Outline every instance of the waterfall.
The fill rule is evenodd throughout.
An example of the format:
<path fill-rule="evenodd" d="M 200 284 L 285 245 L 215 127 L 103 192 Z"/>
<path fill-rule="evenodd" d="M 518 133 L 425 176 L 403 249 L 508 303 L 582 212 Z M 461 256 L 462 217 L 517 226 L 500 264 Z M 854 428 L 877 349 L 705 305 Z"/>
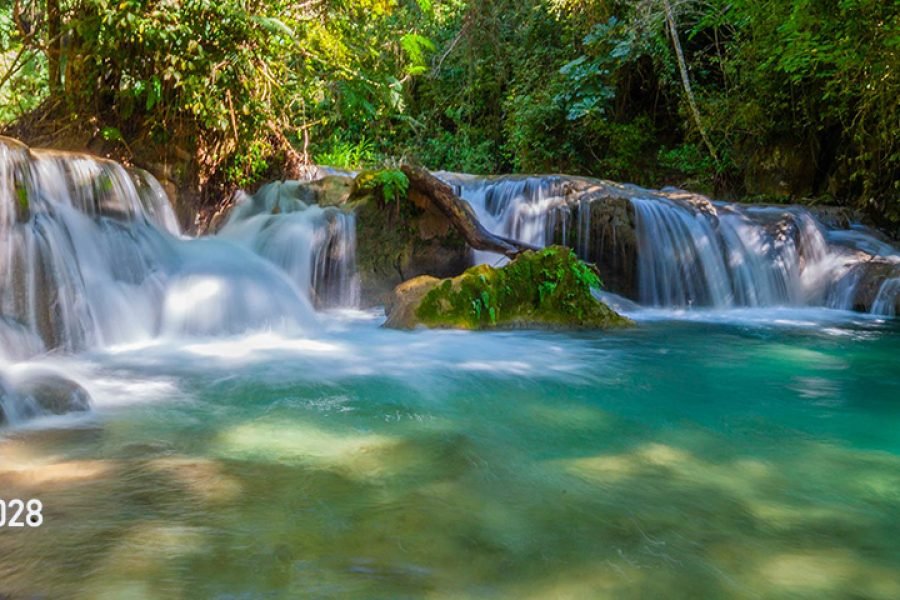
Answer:
<path fill-rule="evenodd" d="M 356 267 L 356 230 L 355 215 L 332 207 L 323 208 L 314 204 L 308 189 L 297 182 L 277 182 L 264 186 L 253 196 L 242 195 L 219 236 L 238 241 L 286 272 L 317 307 L 356 307 L 359 303 L 359 283 Z"/>
<path fill-rule="evenodd" d="M 900 277 L 893 277 L 885 280 L 880 287 L 876 297 L 872 305 L 872 313 L 885 316 L 896 316 L 897 297 L 900 297 Z"/>
<path fill-rule="evenodd" d="M 638 258 L 639 262 L 640 299 L 643 304 L 658 306 L 685 306 L 699 304 L 731 305 L 734 297 L 726 283 L 727 271 L 721 248 L 716 244 L 711 222 L 687 212 L 658 203 L 636 198 L 633 202 L 636 212 L 639 246 Z"/>
<path fill-rule="evenodd" d="M 878 252 L 879 264 L 900 263 L 900 257 L 891 246 L 859 231 L 830 231 L 803 207 L 749 206 L 717 202 L 700 209 L 687 203 L 665 198 L 634 198 L 639 244 L 640 301 L 655 306 L 767 307 L 772 306 L 826 306 L 850 310 L 857 305 L 863 273 L 856 267 L 873 258 L 872 252 Z M 893 306 L 899 294 L 887 280 L 883 288 L 880 305 L 865 301 L 873 313 L 884 314 L 887 306 Z"/>
<path fill-rule="evenodd" d="M 553 177 L 530 177 L 489 179 L 467 178 L 452 174 L 442 173 L 441 177 L 456 188 L 457 193 L 471 205 L 482 224 L 489 230 L 500 235 L 538 246 L 551 244 L 558 220 L 569 220 L 571 215 L 566 202 L 565 186 L 562 179 Z M 476 262 L 504 262 L 495 254 L 477 251 L 475 255 Z"/>
<path fill-rule="evenodd" d="M 33 150 L 11 140 L 0 140 L 0 360 L 17 361 L 51 350 L 67 352 L 152 339 L 162 336 L 217 335 L 261 328 L 307 329 L 316 326 L 315 306 L 354 305 L 358 294 L 355 269 L 355 224 L 353 215 L 305 203 L 295 194 L 294 202 L 276 204 L 263 193 L 240 204 L 219 236 L 195 240 L 181 235 L 174 213 L 159 183 L 149 173 L 85 155 Z"/>
<path fill-rule="evenodd" d="M 171 238 L 178 233 L 175 217 L 161 189 L 145 174 L 128 171 L 115 162 L 62 153 L 31 151 L 21 145 L 0 141 L 0 286 L 0 312 L 40 337 L 47 348 L 68 350 L 129 340 L 149 333 L 154 321 L 139 318 L 159 304 L 162 292 L 161 274 L 172 265 Z"/>
<path fill-rule="evenodd" d="M 809 213 L 798 208 L 742 207 L 721 203 L 711 204 L 709 212 L 673 200 L 636 198 L 632 200 L 635 210 L 639 247 L 640 299 L 642 303 L 655 306 L 708 306 L 720 308 L 736 307 L 818 305 L 824 303 L 827 289 L 840 278 L 848 266 L 844 256 L 831 250 L 819 225 Z"/>
<path fill-rule="evenodd" d="M 900 277 L 900 256 L 895 248 L 864 228 L 853 224 L 849 230 L 827 227 L 805 208 L 714 202 L 676 190 L 658 192 L 596 180 L 561 176 L 480 178 L 441 172 L 439 176 L 453 186 L 490 231 L 538 246 L 561 242 L 609 273 L 613 292 L 624 294 L 648 306 L 733 308 L 738 307 L 812 306 L 849 309 L 861 306 L 879 314 L 890 314 L 900 298 L 897 284 L 890 282 Z M 875 257 L 879 264 L 898 265 L 878 275 L 880 287 L 868 295 L 865 273 L 858 267 Z M 634 215 L 630 222 L 609 205 L 627 201 Z M 635 286 L 627 285 L 630 258 L 615 253 L 631 253 L 636 267 Z M 503 262 L 491 253 L 475 253 L 474 262 Z M 623 247 L 631 235 L 635 238 L 634 248 Z M 598 213 L 606 217 L 599 223 Z"/>

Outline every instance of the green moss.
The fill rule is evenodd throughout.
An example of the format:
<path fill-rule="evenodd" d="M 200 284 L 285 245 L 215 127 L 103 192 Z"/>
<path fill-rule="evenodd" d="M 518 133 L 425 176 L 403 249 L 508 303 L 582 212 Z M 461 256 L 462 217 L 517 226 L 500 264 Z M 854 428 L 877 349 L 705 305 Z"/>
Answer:
<path fill-rule="evenodd" d="M 29 202 L 27 189 L 23 186 L 17 186 L 15 189 L 19 207 L 21 213 L 28 214 L 29 206 Z"/>
<path fill-rule="evenodd" d="M 572 250 L 558 245 L 540 251 L 524 253 L 504 267 L 499 269 L 484 265 L 473 267 L 458 277 L 442 281 L 426 294 L 415 311 L 415 316 L 420 323 L 432 327 L 446 327 L 468 329 L 485 329 L 534 325 L 570 328 L 604 328 L 625 326 L 631 323 L 591 295 L 591 288 L 600 286 L 601 282 L 592 268 L 578 259 Z"/>

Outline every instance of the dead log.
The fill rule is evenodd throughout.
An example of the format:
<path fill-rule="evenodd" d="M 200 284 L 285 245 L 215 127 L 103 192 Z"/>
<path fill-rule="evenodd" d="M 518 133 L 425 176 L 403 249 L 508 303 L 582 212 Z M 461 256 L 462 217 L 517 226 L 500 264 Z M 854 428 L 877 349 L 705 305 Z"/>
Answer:
<path fill-rule="evenodd" d="M 434 176 L 424 168 L 404 164 L 401 169 L 408 179 L 411 188 L 427 197 L 445 215 L 452 225 L 463 237 L 470 247 L 477 250 L 499 253 L 512 258 L 527 250 L 538 250 L 538 247 L 493 234 L 481 224 L 471 206 L 456 195 L 451 187 Z"/>

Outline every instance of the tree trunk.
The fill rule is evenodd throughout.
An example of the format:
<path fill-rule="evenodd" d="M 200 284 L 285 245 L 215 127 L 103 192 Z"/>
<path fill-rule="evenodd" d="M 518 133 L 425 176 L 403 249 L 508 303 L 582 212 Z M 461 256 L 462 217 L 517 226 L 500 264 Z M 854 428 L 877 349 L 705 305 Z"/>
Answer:
<path fill-rule="evenodd" d="M 441 212 L 446 216 L 453 226 L 473 249 L 498 253 L 512 258 L 527 250 L 537 250 L 537 247 L 493 234 L 483 227 L 471 207 L 464 201 L 454 194 L 452 188 L 421 167 L 403 165 L 402 170 L 409 180 L 411 188 L 428 197 Z"/>
<path fill-rule="evenodd" d="M 61 90 L 60 51 L 62 42 L 61 37 L 61 13 L 59 0 L 47 0 L 46 4 L 47 10 L 48 35 L 47 50 L 49 85 L 51 93 L 59 93 Z"/>
<path fill-rule="evenodd" d="M 718 158 L 714 147 L 711 143 L 705 130 L 692 88 L 686 63 L 678 35 L 677 26 L 672 8 L 669 0 L 662 0 L 664 8 L 666 21 L 668 26 L 672 42 L 676 55 L 684 91 L 693 117 L 702 139 L 704 142 L 715 162 L 718 163 Z"/>

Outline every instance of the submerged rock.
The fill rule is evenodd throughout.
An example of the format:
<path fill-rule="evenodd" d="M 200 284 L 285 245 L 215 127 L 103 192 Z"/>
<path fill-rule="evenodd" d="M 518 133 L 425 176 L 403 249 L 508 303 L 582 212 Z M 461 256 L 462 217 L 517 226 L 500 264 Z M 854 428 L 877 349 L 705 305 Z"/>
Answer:
<path fill-rule="evenodd" d="M 458 277 L 443 280 L 433 277 L 419 277 L 406 282 L 396 288 L 392 300 L 387 304 L 388 318 L 385 327 L 400 329 L 410 329 L 420 326 L 436 328 L 483 329 L 527 328 L 605 329 L 629 326 L 632 322 L 611 309 L 592 295 L 591 289 L 598 286 L 600 281 L 593 269 L 578 259 L 573 251 L 564 247 L 554 246 L 538 251 L 526 251 L 501 269 L 483 265 L 471 268 Z"/>
<path fill-rule="evenodd" d="M 60 415 L 72 412 L 82 412 L 90 410 L 91 400 L 89 393 L 78 383 L 60 375 L 46 371 L 37 370 L 29 372 L 19 380 L 16 389 L 16 394 L 22 405 L 23 417 L 33 417 L 42 414 Z"/>

